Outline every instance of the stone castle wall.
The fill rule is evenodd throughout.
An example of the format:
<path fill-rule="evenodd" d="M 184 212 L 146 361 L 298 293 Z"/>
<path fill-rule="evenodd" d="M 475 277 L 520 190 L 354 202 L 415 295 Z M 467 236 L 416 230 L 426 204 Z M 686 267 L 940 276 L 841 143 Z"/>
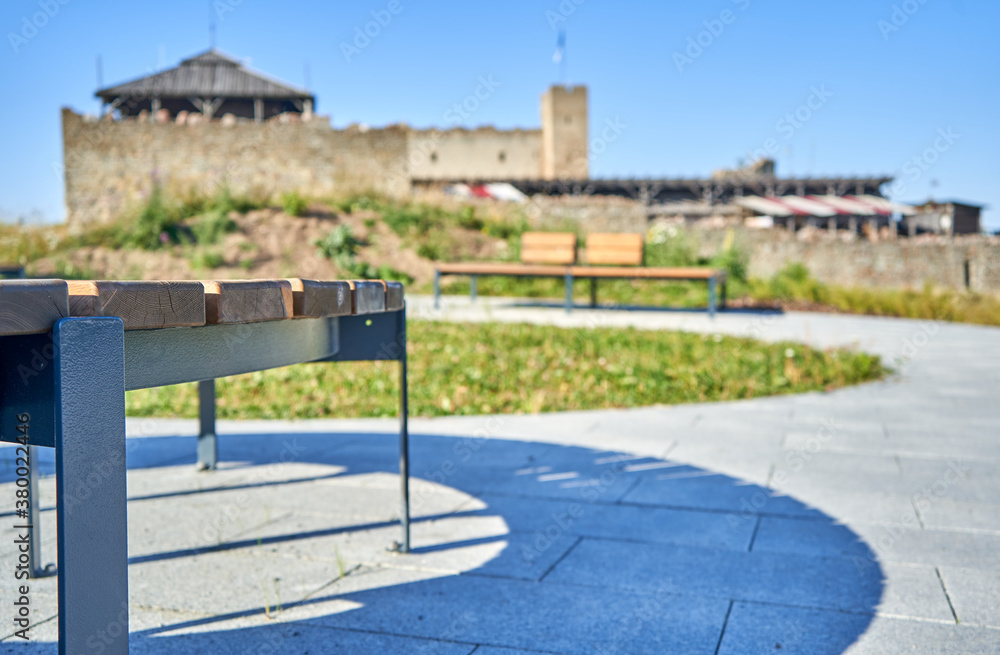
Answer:
<path fill-rule="evenodd" d="M 542 139 L 540 130 L 497 130 L 490 127 L 471 130 L 462 129 L 446 130 L 423 130 L 410 132 L 408 147 L 409 176 L 415 179 L 443 180 L 476 178 L 481 179 L 538 179 L 541 175 L 541 161 Z"/>
<path fill-rule="evenodd" d="M 749 273 L 751 277 L 768 278 L 790 263 L 804 263 L 815 278 L 828 284 L 851 287 L 903 287 L 919 289 L 929 282 L 932 286 L 959 289 L 966 288 L 966 272 L 968 268 L 968 288 L 979 292 L 1000 293 L 1000 239 L 984 236 L 902 238 L 873 242 L 865 240 L 846 241 L 824 237 L 808 241 L 795 238 L 783 230 L 740 230 L 735 242 L 749 254 Z M 718 251 L 725 237 L 725 230 L 699 231 L 700 252 L 706 257 Z"/>
<path fill-rule="evenodd" d="M 292 189 L 312 198 L 372 189 L 393 195 L 409 192 L 409 181 L 403 176 L 395 176 L 390 173 L 407 159 L 409 131 L 404 128 L 334 130 L 321 120 L 302 123 L 205 122 L 192 125 L 131 120 L 94 122 L 65 108 L 62 113 L 67 214 L 69 225 L 113 220 L 143 201 L 156 183 L 172 195 L 213 194 L 226 185 L 234 193 L 268 198 Z"/>

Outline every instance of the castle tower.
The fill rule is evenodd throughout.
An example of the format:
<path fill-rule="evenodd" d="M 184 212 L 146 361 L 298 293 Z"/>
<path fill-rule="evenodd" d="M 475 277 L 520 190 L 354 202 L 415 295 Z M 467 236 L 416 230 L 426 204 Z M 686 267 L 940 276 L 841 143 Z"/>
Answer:
<path fill-rule="evenodd" d="M 543 179 L 585 179 L 589 177 L 588 154 L 588 117 L 587 88 L 583 86 L 570 87 L 562 86 L 552 86 L 541 97 L 542 147 L 541 166 Z"/>

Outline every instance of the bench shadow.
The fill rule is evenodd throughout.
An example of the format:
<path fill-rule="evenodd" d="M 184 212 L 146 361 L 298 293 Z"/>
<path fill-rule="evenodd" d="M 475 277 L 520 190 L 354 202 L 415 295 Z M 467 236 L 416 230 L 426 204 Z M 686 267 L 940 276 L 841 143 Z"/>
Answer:
<path fill-rule="evenodd" d="M 132 652 L 329 652 L 333 643 L 339 652 L 468 653 L 474 644 L 560 653 L 662 652 L 727 653 L 797 651 L 842 653 L 865 632 L 882 597 L 884 577 L 873 551 L 852 531 L 816 509 L 765 488 L 681 462 L 609 450 L 493 438 L 411 435 L 413 553 L 399 556 L 383 549 L 398 533 L 396 434 L 286 434 L 221 435 L 220 456 L 226 467 L 213 473 L 195 473 L 194 437 L 148 437 L 129 440 L 130 518 L 148 528 L 174 504 L 178 512 L 229 511 L 236 499 L 247 529 L 217 539 L 177 534 L 186 528 L 165 518 L 156 541 L 130 544 L 130 580 L 134 603 L 155 607 L 169 597 L 176 605 L 160 622 L 133 621 Z M 278 620 L 267 620 L 250 570 L 280 577 L 286 589 Z M 252 525 L 262 502 L 272 505 L 270 521 Z M 207 583 L 228 589 L 225 602 L 204 590 Z M 313 583 L 295 589 L 296 575 Z M 179 589 L 157 597 L 167 584 Z"/>

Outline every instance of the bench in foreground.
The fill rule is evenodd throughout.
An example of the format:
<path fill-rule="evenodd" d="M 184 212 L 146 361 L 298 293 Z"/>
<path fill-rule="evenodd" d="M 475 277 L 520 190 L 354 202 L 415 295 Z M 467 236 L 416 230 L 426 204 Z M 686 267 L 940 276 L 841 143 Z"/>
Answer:
<path fill-rule="evenodd" d="M 38 446 L 56 449 L 56 484 L 59 653 L 88 653 L 97 638 L 105 653 L 128 653 L 125 391 L 215 378 L 306 362 L 394 360 L 401 362 L 400 456 L 403 537 L 400 550 L 409 549 L 408 452 L 405 314 L 402 285 L 378 281 L 334 282 L 287 280 L 195 282 L 67 282 L 60 280 L 0 281 L 0 398 L 0 441 L 20 444 L 18 451 L 30 473 L 28 511 L 15 525 L 32 533 L 39 524 L 37 482 L 31 454 Z M 214 465 L 214 428 L 199 438 L 199 461 Z M 33 532 L 29 555 L 31 572 L 36 573 L 40 559 L 38 534 Z"/>

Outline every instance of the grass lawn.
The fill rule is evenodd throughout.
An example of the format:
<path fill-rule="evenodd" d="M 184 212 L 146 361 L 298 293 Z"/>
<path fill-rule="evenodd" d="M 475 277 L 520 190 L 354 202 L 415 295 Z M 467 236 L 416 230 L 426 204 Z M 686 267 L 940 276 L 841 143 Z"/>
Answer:
<path fill-rule="evenodd" d="M 498 413 L 527 413 L 566 410 L 612 408 L 739 399 L 835 388 L 882 378 L 888 372 L 878 357 L 849 350 L 818 351 L 795 343 L 766 344 L 749 339 L 630 329 L 567 329 L 519 324 L 463 324 L 411 321 L 408 327 L 410 412 L 416 416 Z M 219 418 L 298 418 L 395 416 L 397 412 L 398 368 L 395 362 L 309 364 L 226 378 L 217 383 Z M 193 383 L 127 393 L 127 413 L 132 416 L 197 417 L 197 388 Z"/>

